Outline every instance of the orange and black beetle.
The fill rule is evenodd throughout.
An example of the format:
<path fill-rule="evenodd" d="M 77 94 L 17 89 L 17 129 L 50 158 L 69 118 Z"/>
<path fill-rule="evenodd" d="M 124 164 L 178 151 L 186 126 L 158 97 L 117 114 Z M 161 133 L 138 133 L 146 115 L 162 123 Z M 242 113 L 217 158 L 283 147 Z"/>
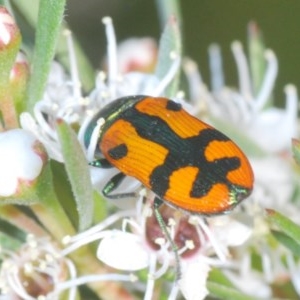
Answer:
<path fill-rule="evenodd" d="M 92 133 L 96 126 L 98 121 L 102 120 L 103 124 L 100 128 L 95 156 L 103 156 L 91 164 L 103 168 L 113 166 L 122 171 L 110 180 L 103 190 L 104 195 L 113 198 L 118 198 L 129 194 L 110 195 L 111 193 L 126 175 L 134 177 L 157 195 L 156 200 L 157 204 L 164 202 L 174 207 L 190 213 L 208 216 L 224 213 L 230 211 L 242 200 L 250 194 L 253 186 L 253 172 L 248 160 L 238 146 L 224 134 L 212 127 L 187 113 L 179 104 L 166 98 L 157 98 L 145 96 L 131 96 L 118 99 L 105 107 L 92 119 L 87 128 L 85 136 L 85 145 L 88 147 Z"/>

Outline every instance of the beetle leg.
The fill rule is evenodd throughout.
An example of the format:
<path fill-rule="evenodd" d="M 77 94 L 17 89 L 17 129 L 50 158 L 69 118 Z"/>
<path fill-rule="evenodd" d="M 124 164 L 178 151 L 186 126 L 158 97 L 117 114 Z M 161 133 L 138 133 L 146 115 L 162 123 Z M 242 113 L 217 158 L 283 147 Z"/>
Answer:
<path fill-rule="evenodd" d="M 175 258 L 176 278 L 178 280 L 180 279 L 181 275 L 180 259 L 179 256 L 178 252 L 178 248 L 171 236 L 167 228 L 167 226 L 160 212 L 159 213 L 159 208 L 164 202 L 163 200 L 158 197 L 155 197 L 154 200 L 154 213 L 158 223 L 163 233 L 170 244 L 171 246 L 172 251 L 174 252 Z"/>
<path fill-rule="evenodd" d="M 115 190 L 121 183 L 126 176 L 126 175 L 122 173 L 117 173 L 119 174 L 114 175 L 107 183 L 103 189 L 102 192 L 105 197 L 112 199 L 119 199 L 124 198 L 135 197 L 136 195 L 137 194 L 133 192 L 129 193 L 111 194 L 111 192 Z"/>
<path fill-rule="evenodd" d="M 112 168 L 114 167 L 108 160 L 104 158 L 100 158 L 100 159 L 95 160 L 91 162 L 89 162 L 89 165 L 95 167 L 105 169 Z"/>

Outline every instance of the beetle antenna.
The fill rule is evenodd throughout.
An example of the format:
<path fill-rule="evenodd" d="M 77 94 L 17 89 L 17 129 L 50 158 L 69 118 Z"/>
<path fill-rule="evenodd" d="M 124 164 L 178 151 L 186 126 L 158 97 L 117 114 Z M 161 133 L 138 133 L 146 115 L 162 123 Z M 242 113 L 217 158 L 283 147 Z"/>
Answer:
<path fill-rule="evenodd" d="M 154 205 L 154 213 L 157 221 L 162 231 L 166 238 L 169 242 L 171 246 L 172 251 L 174 252 L 175 258 L 176 278 L 176 280 L 179 280 L 181 278 L 181 274 L 180 259 L 178 252 L 178 248 L 171 236 L 167 228 L 167 226 L 160 212 L 159 213 L 159 208 L 163 202 L 162 200 L 156 197 L 155 196 Z"/>

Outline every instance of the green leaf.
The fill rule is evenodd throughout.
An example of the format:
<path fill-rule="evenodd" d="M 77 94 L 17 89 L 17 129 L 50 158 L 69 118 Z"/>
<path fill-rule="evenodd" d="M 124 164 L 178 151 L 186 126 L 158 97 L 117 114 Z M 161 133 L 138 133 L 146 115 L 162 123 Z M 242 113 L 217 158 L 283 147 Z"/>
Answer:
<path fill-rule="evenodd" d="M 17 251 L 17 249 L 19 249 L 22 243 L 21 244 L 20 240 L 16 239 L 11 235 L 3 234 L 5 233 L 0 232 L 0 244 L 2 249 L 8 249 L 12 251 Z"/>
<path fill-rule="evenodd" d="M 75 133 L 68 124 L 61 120 L 57 121 L 57 128 L 59 139 L 61 144 L 62 152 L 64 158 L 65 166 L 75 199 L 77 207 L 78 217 L 79 230 L 83 230 L 90 226 L 92 222 L 93 218 L 93 192 L 88 165 L 84 154 L 80 144 Z"/>
<path fill-rule="evenodd" d="M 38 182 L 36 189 L 36 195 L 38 199 L 38 203 L 31 206 L 32 211 L 34 212 L 36 216 L 39 220 L 49 232 L 59 240 L 63 238 L 66 235 L 74 234 L 74 228 L 71 223 L 64 210 L 56 195 L 55 190 L 53 183 L 53 177 L 51 167 L 49 162 L 44 168 L 42 177 Z"/>
<path fill-rule="evenodd" d="M 159 79 L 163 79 L 170 70 L 174 62 L 174 57 L 171 56 L 175 55 L 177 57 L 181 57 L 181 37 L 177 21 L 175 17 L 170 17 L 168 24 L 167 24 L 160 40 L 158 57 L 158 61 L 156 67 L 155 74 Z M 171 97 L 175 96 L 178 89 L 179 79 L 179 71 L 178 73 L 169 85 L 165 92 L 165 96 Z"/>
<path fill-rule="evenodd" d="M 212 282 L 216 282 L 221 285 L 233 288 L 233 286 L 231 282 L 223 273 L 220 269 L 214 268 L 209 273 L 209 275 L 208 280 Z"/>
<path fill-rule="evenodd" d="M 299 256 L 300 254 L 300 245 L 292 239 L 292 238 L 281 232 L 276 230 L 271 230 L 271 232 L 273 235 L 277 240 L 279 242 L 291 251 L 295 256 Z"/>
<path fill-rule="evenodd" d="M 96 191 L 95 190 L 93 194 L 94 198 L 94 218 L 93 220 L 95 224 L 100 222 L 104 220 L 107 216 L 107 200 L 103 197 Z"/>
<path fill-rule="evenodd" d="M 175 16 L 179 23 L 181 24 L 181 20 L 180 5 L 179 0 L 170 0 L 166 1 L 156 0 L 156 5 L 159 15 L 161 27 L 164 28 L 165 25 L 171 16 Z"/>
<path fill-rule="evenodd" d="M 249 62 L 251 71 L 251 75 L 253 83 L 253 87 L 255 95 L 259 92 L 265 76 L 266 67 L 265 50 L 265 46 L 263 40 L 262 34 L 257 24 L 253 21 L 248 24 L 248 38 L 249 58 Z"/>
<path fill-rule="evenodd" d="M 226 300 L 258 300 L 258 298 L 256 297 L 252 297 L 244 294 L 240 292 L 235 289 L 213 282 L 209 282 L 211 281 L 207 282 L 207 287 L 211 295 L 218 297 L 219 299 Z"/>
<path fill-rule="evenodd" d="M 15 226 L 2 219 L 0 219 L 0 231 L 10 237 L 21 242 L 24 242 L 26 238 L 26 237 L 25 233 Z"/>
<path fill-rule="evenodd" d="M 54 161 L 50 161 L 52 171 L 55 176 L 53 176 L 53 182 L 55 191 L 58 199 L 66 214 L 75 228 L 78 228 L 78 215 L 76 205 L 69 180 L 68 181 L 68 176 L 64 165 L 58 162 L 53 160 Z"/>
<path fill-rule="evenodd" d="M 59 33 L 60 33 L 61 24 L 63 17 L 66 0 L 40 0 L 38 19 L 34 52 L 32 62 L 32 74 L 29 83 L 27 108 L 31 113 L 35 104 L 35 103 L 41 99 L 45 88 L 52 61 L 55 53 L 55 48 Z"/>
<path fill-rule="evenodd" d="M 275 226 L 281 230 L 279 231 L 281 231 L 300 245 L 300 227 L 295 223 L 283 215 L 278 212 L 272 209 L 266 209 L 267 217 L 267 221 L 273 226 Z"/>
<path fill-rule="evenodd" d="M 29 0 L 23 1 L 15 0 L 11 0 L 13 6 L 15 11 L 16 10 L 19 11 L 22 15 L 22 16 L 31 27 L 37 27 L 38 16 L 39 4 L 39 0 Z"/>

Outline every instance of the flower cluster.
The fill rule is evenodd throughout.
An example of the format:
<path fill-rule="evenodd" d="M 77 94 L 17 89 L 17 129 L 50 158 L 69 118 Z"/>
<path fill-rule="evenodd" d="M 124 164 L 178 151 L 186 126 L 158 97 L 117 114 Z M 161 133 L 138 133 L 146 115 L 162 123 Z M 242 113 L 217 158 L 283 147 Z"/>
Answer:
<path fill-rule="evenodd" d="M 0 140 L 0 210 L 4 228 L 13 228 L 16 237 L 9 235 L 7 230 L 0 234 L 0 271 L 0 299 L 59 299 L 66 294 L 69 300 L 78 299 L 81 285 L 85 285 L 102 299 L 134 299 L 137 295 L 146 300 L 154 299 L 154 294 L 171 300 L 181 296 L 188 300 L 202 300 L 210 294 L 222 298 L 222 281 L 228 291 L 227 298 L 242 295 L 255 299 L 276 297 L 276 290 L 271 288 L 284 281 L 293 283 L 294 295 L 300 295 L 298 256 L 287 250 L 299 249 L 299 237 L 292 232 L 300 232 L 297 225 L 298 207 L 291 201 L 297 194 L 296 172 L 293 168 L 290 157 L 291 139 L 298 136 L 297 112 L 298 106 L 297 89 L 290 84 L 285 88 L 286 98 L 284 108 L 276 108 L 272 102 L 272 94 L 278 69 L 277 59 L 272 50 L 265 50 L 260 42 L 260 34 L 255 24 L 249 26 L 249 43 L 255 43 L 259 50 L 248 59 L 239 42 L 232 43 L 232 51 L 237 66 L 239 86 L 236 90 L 225 85 L 220 47 L 214 44 L 208 49 L 211 72 L 211 90 L 206 86 L 195 62 L 187 58 L 181 61 L 177 23 L 171 17 L 158 48 L 153 40 L 148 38 L 128 40 L 118 46 L 111 18 L 103 18 L 108 46 L 103 70 L 97 74 L 94 89 L 85 95 L 82 91 L 79 68 L 72 36 L 68 30 L 64 31 L 67 43 L 70 69 L 69 75 L 58 62 L 52 62 L 48 80 L 42 97 L 30 111 L 26 111 L 26 85 L 29 79 L 29 65 L 22 53 L 18 56 L 20 33 L 13 19 L 5 8 L 0 13 L 0 60 L 8 62 L 5 70 L 0 72 L 0 109 L 2 114 Z M 87 126 L 94 115 L 116 99 L 130 95 L 166 96 L 181 104 L 190 114 L 201 117 L 233 138 L 247 154 L 254 170 L 255 184 L 252 196 L 230 214 L 211 217 L 189 215 L 163 204 L 159 207 L 160 221 L 154 213 L 154 194 L 143 187 L 139 181 L 128 177 L 116 188 L 115 193 L 130 196 L 114 203 L 99 196 L 108 179 L 117 174 L 119 170 L 97 168 L 87 164 L 94 161 L 101 120 L 86 142 Z M 180 90 L 177 77 L 182 68 L 188 84 L 188 92 Z M 250 67 L 255 63 L 264 65 L 263 72 L 258 75 Z M 294 222 L 266 208 L 271 208 L 289 216 Z M 17 248 L 6 242 L 16 239 Z M 191 100 L 185 100 L 186 93 Z"/>

